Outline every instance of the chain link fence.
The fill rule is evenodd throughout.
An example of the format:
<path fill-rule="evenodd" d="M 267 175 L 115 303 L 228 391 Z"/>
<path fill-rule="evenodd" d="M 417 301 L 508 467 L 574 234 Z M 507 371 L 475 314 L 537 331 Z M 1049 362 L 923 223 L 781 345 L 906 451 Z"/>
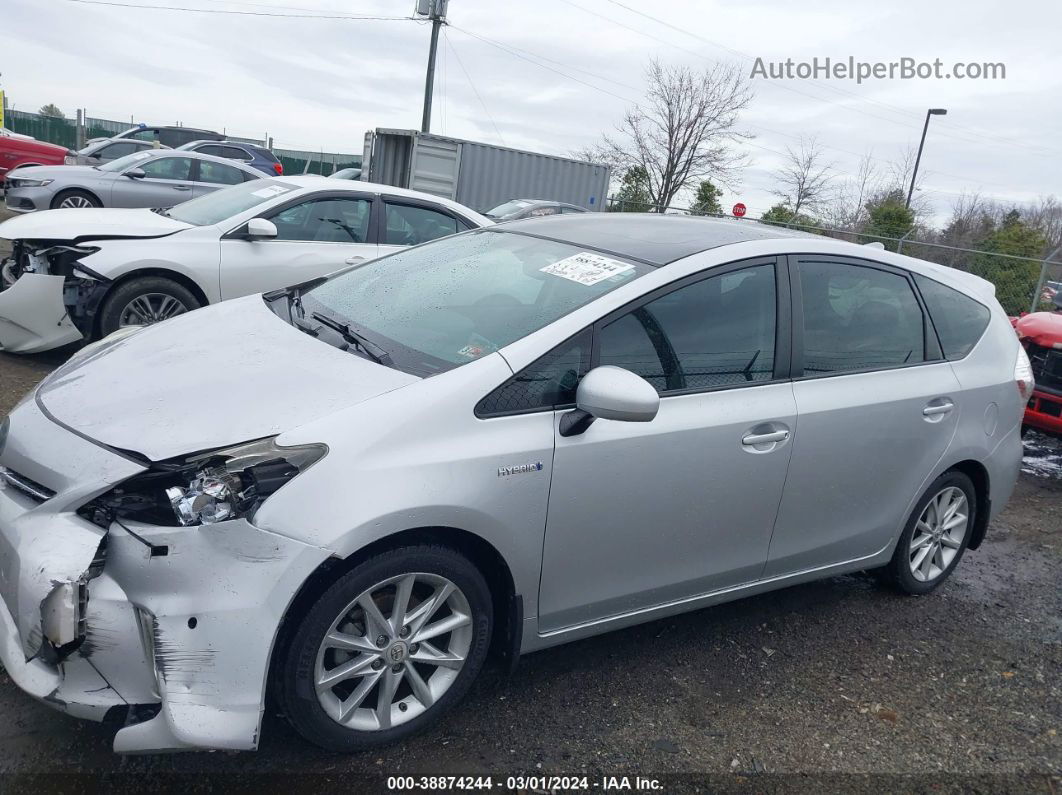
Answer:
<path fill-rule="evenodd" d="M 75 150 L 91 139 L 112 137 L 137 125 L 132 120 L 128 122 L 86 117 L 79 124 L 79 120 L 45 116 L 33 112 L 6 110 L 5 115 L 5 126 L 11 131 Z M 283 166 L 285 174 L 315 174 L 328 176 L 344 168 L 361 168 L 362 156 L 353 154 L 280 148 L 271 148 Z M 268 145 L 268 140 L 242 137 L 226 134 L 227 139 L 241 142 Z"/>
<path fill-rule="evenodd" d="M 724 214 L 698 212 L 687 208 L 629 201 L 610 197 L 606 209 L 611 212 L 654 212 L 726 218 L 736 223 L 754 221 L 798 230 L 859 244 L 880 243 L 888 250 L 972 273 L 994 283 L 997 299 L 1009 315 L 1018 315 L 1025 312 L 1042 311 L 1053 308 L 1053 297 L 1062 290 L 1062 249 L 1056 250 L 1041 258 L 1024 257 L 970 248 L 959 247 L 918 239 L 915 230 L 903 237 L 889 237 L 822 226 L 768 221 L 747 216 L 740 220 Z"/>

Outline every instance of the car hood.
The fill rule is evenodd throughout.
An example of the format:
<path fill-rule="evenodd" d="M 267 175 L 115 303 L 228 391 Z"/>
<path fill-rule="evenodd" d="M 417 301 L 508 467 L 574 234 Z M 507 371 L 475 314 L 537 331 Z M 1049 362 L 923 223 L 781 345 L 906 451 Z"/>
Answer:
<path fill-rule="evenodd" d="M 0 223 L 0 238 L 12 240 L 33 239 L 83 241 L 101 239 L 162 237 L 191 227 L 191 225 L 159 214 L 147 209 L 96 208 L 92 209 L 64 209 L 48 210 L 20 215 Z"/>
<path fill-rule="evenodd" d="M 101 176 L 107 176 L 110 172 L 102 172 L 90 166 L 44 165 L 46 166 L 24 166 L 18 167 L 9 172 L 8 177 L 34 179 L 48 178 L 53 179 L 61 178 L 65 179 L 89 176 L 96 177 Z"/>
<path fill-rule="evenodd" d="M 55 372 L 37 391 L 37 401 L 53 420 L 85 438 L 156 461 L 278 434 L 360 402 L 418 381 L 417 377 L 370 362 L 301 333 L 273 313 L 258 294 L 198 310 L 86 351 Z"/>

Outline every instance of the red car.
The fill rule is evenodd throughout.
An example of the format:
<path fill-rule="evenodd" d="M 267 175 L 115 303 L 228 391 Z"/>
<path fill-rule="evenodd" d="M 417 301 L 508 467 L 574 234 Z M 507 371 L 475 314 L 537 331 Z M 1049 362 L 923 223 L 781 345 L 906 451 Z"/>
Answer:
<path fill-rule="evenodd" d="M 4 181 L 7 173 L 20 166 L 41 165 L 63 165 L 66 157 L 76 154 L 64 147 L 39 141 L 30 137 L 13 133 L 5 129 L 0 129 L 0 186 Z"/>
<path fill-rule="evenodd" d="M 1023 425 L 1062 438 L 1062 295 L 1055 295 L 1056 310 L 1051 312 L 1038 312 L 1025 315 L 1013 321 L 1020 340 L 1028 355 L 1035 380 L 1035 388 L 1025 412 Z"/>

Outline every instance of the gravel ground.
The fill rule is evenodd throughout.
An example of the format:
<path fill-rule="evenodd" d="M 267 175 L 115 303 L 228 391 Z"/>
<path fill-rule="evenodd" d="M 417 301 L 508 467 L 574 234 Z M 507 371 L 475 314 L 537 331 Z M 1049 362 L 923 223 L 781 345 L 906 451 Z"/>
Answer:
<path fill-rule="evenodd" d="M 603 790 L 605 775 L 656 777 L 665 791 L 704 789 L 757 791 L 892 790 L 1057 793 L 1062 785 L 1062 589 L 1058 586 L 1062 548 L 1062 447 L 1038 436 L 1015 494 L 979 551 L 967 555 L 950 582 L 928 598 L 903 597 L 877 586 L 868 575 L 838 577 L 610 634 L 525 657 L 512 676 L 489 668 L 444 725 L 402 745 L 366 755 L 338 756 L 308 747 L 278 717 L 267 717 L 258 754 L 185 754 L 119 758 L 110 752 L 113 729 L 77 721 L 31 701 L 0 672 L 0 792 L 38 786 L 76 791 L 106 783 L 143 788 L 313 789 L 338 785 L 361 792 L 381 790 L 390 775 L 494 774 L 498 790 L 510 774 L 588 775 L 591 789 Z M 0 414 L 63 358 L 62 352 L 36 357 L 0 356 Z"/>

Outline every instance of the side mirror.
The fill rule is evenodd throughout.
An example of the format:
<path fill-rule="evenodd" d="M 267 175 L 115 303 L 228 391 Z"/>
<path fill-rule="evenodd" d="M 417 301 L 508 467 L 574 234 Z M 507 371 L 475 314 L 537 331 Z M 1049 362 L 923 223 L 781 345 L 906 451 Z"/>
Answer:
<path fill-rule="evenodd" d="M 583 378 L 578 387 L 576 397 L 577 409 L 562 416 L 559 431 L 562 436 L 571 436 L 583 433 L 596 418 L 630 422 L 648 422 L 653 420 L 658 412 L 660 399 L 656 389 L 644 379 L 630 371 L 619 367 L 606 365 L 593 369 Z"/>
<path fill-rule="evenodd" d="M 247 224 L 246 238 L 249 240 L 264 240 L 277 238 L 278 230 L 276 226 L 272 221 L 262 218 L 252 218 Z"/>
<path fill-rule="evenodd" d="M 128 170 L 124 172 L 124 176 L 133 179 L 142 179 L 146 177 L 146 174 L 142 168 L 137 167 Z"/>

